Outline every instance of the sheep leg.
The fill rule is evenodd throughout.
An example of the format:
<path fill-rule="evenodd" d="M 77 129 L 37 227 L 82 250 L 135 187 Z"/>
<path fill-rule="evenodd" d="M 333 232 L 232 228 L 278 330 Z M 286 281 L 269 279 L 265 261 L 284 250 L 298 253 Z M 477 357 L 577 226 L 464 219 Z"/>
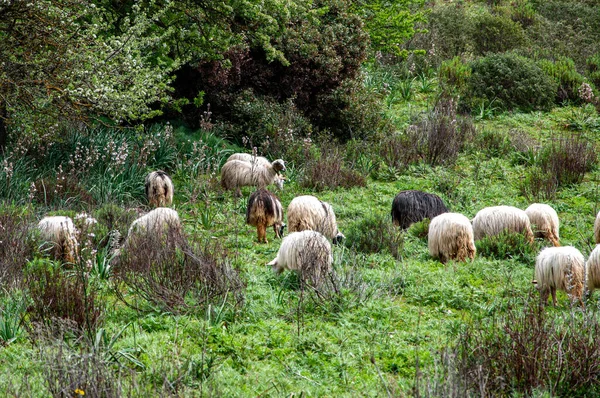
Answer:
<path fill-rule="evenodd" d="M 257 227 L 258 239 L 259 243 L 268 243 L 267 239 L 266 238 L 266 225 L 264 224 L 259 224 Z"/>
<path fill-rule="evenodd" d="M 552 297 L 553 302 L 553 306 L 556 306 L 557 304 L 556 293 L 556 289 L 555 287 L 551 287 L 550 290 Z"/>

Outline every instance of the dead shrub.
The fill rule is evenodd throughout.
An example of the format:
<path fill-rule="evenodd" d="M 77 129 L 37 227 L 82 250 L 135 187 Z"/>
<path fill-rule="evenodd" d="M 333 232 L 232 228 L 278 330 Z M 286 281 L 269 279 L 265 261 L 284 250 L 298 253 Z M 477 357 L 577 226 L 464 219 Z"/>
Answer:
<path fill-rule="evenodd" d="M 567 313 L 546 311 L 539 303 L 538 295 L 532 291 L 524 300 L 514 300 L 509 304 L 505 313 L 496 319 L 475 321 L 460 337 L 457 349 L 459 358 L 458 365 L 462 376 L 471 391 L 483 396 L 510 396 L 515 394 L 531 396 L 534 391 L 547 391 L 553 396 L 590 396 L 600 393 L 600 341 L 596 338 L 600 332 L 600 323 L 596 310 L 585 312 L 574 309 Z"/>
<path fill-rule="evenodd" d="M 475 128 L 472 121 L 469 117 L 458 116 L 454 99 L 444 97 L 438 101 L 434 108 L 411 124 L 403 134 L 395 135 L 383 141 L 381 147 L 382 158 L 388 166 L 392 166 L 401 169 L 412 163 L 416 163 L 422 161 L 433 166 L 454 164 L 459 154 L 470 140 L 475 136 Z"/>
<path fill-rule="evenodd" d="M 366 187 L 366 180 L 364 176 L 349 168 L 344 160 L 342 149 L 338 145 L 323 143 L 320 149 L 320 157 L 308 159 L 300 184 L 302 187 L 312 189 L 316 191 L 333 190 L 339 187 L 346 189 L 358 186 L 361 187 Z"/>
<path fill-rule="evenodd" d="M 34 223 L 33 218 L 28 213 L 19 211 L 15 209 L 10 209 L 0 213 L 0 287 L 9 288 L 20 284 L 22 277 L 24 268 L 28 260 L 32 258 L 35 252 L 35 243 L 29 234 L 29 226 Z"/>
<path fill-rule="evenodd" d="M 243 300 L 242 291 L 244 287 L 237 273 L 228 262 L 226 250 L 217 244 L 207 244 L 200 242 L 189 243 L 179 227 L 171 226 L 162 233 L 141 234 L 128 239 L 119 256 L 115 272 L 116 279 L 125 285 L 135 299 L 141 298 L 154 307 L 174 313 L 186 313 L 219 300 L 231 299 L 235 305 Z M 116 292 L 125 303 L 138 309 L 140 306 L 124 296 L 118 288 Z"/>
<path fill-rule="evenodd" d="M 586 139 L 579 135 L 571 135 L 571 136 L 554 139 L 550 145 L 545 149 L 541 159 L 541 169 L 556 180 L 558 186 L 563 186 L 580 183 L 583 179 L 586 172 L 593 170 L 597 163 L 596 146 Z"/>
<path fill-rule="evenodd" d="M 50 327 L 54 325 L 57 319 L 72 322 L 80 330 L 92 335 L 100 324 L 104 306 L 94 287 L 89 282 L 86 266 L 81 262 L 75 264 L 73 270 L 65 270 L 60 263 L 43 259 L 36 259 L 27 264 L 25 282 L 32 302 L 28 309 L 32 321 Z"/>

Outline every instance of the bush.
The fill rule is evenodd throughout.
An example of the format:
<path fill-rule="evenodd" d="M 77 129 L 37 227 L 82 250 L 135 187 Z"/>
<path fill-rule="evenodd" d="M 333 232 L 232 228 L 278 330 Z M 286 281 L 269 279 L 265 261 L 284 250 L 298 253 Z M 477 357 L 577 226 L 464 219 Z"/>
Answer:
<path fill-rule="evenodd" d="M 478 254 L 482 256 L 500 260 L 504 260 L 512 258 L 527 264 L 531 264 L 535 263 L 535 258 L 538 252 L 537 247 L 530 244 L 526 239 L 523 234 L 511 233 L 503 233 L 497 236 L 486 237 L 475 242 Z"/>
<path fill-rule="evenodd" d="M 467 327 L 466 331 L 460 335 L 457 348 L 458 358 L 457 364 L 459 372 L 471 392 L 487 396 L 534 396 L 534 392 L 544 391 L 553 396 L 592 396 L 600 393 L 600 343 L 597 337 L 600 332 L 600 325 L 597 312 L 568 311 L 551 312 L 539 305 L 538 295 L 532 292 L 524 299 L 513 298 L 510 302 L 505 314 L 491 320 L 483 319 Z"/>
<path fill-rule="evenodd" d="M 518 109 L 522 111 L 543 110 L 548 109 L 553 105 L 557 84 L 548 76 L 532 61 L 524 57 L 509 53 L 504 54 L 493 54 L 479 59 L 471 63 L 472 74 L 469 80 L 468 97 L 466 101 L 467 107 L 473 107 L 482 100 L 489 102 L 495 101 L 502 108 L 507 110 Z"/>
<path fill-rule="evenodd" d="M 347 247 L 352 248 L 365 253 L 374 253 L 387 252 L 397 259 L 401 259 L 404 239 L 402 232 L 392 224 L 389 215 L 369 215 L 349 226 L 346 241 L 345 243 Z"/>
<path fill-rule="evenodd" d="M 329 144 L 322 142 L 320 149 L 321 154 L 319 158 L 305 159 L 306 163 L 300 183 L 300 186 L 318 191 L 328 190 L 333 190 L 339 187 L 347 189 L 358 186 L 361 187 L 366 187 L 366 178 L 361 174 L 356 171 L 349 168 L 343 158 L 342 149 L 334 144 Z"/>
<path fill-rule="evenodd" d="M 561 103 L 567 100 L 577 104 L 582 102 L 578 91 L 582 84 L 586 81 L 584 77 L 577 72 L 574 61 L 571 58 L 561 57 L 554 62 L 547 60 L 540 60 L 538 63 L 545 73 L 554 79 L 558 87 L 555 99 L 556 103 Z"/>
<path fill-rule="evenodd" d="M 100 323 L 104 305 L 97 295 L 94 287 L 90 284 L 86 273 L 87 269 L 85 264 L 79 263 L 75 265 L 76 269 L 72 271 L 64 270 L 60 263 L 42 259 L 37 259 L 27 264 L 25 280 L 32 303 L 28 309 L 31 316 L 32 321 L 37 322 L 49 327 L 53 327 L 57 321 L 68 321 L 80 331 L 85 331 L 90 335 L 94 334 Z"/>
<path fill-rule="evenodd" d="M 593 170 L 597 163 L 598 159 L 596 152 L 596 146 L 589 141 L 578 135 L 571 135 L 573 136 L 554 139 L 550 145 L 543 150 L 540 160 L 540 165 L 543 171 L 553 175 L 559 187 L 579 183 L 584 179 L 585 173 Z"/>
<path fill-rule="evenodd" d="M 491 53 L 502 53 L 521 46 L 525 44 L 526 40 L 526 36 L 521 25 L 504 16 L 491 14 L 486 12 L 475 18 L 471 39 L 474 45 L 476 55 L 485 55 Z"/>
<path fill-rule="evenodd" d="M 9 289 L 19 286 L 22 279 L 24 269 L 27 261 L 31 259 L 36 251 L 35 245 L 35 240 L 29 236 L 29 227 L 35 222 L 32 216 L 25 210 L 21 211 L 17 209 L 7 208 L 0 213 L 0 255 L 0 288 Z"/>
<path fill-rule="evenodd" d="M 423 118 L 407 128 L 406 138 L 412 145 L 413 158 L 420 158 L 432 166 L 453 164 L 456 160 L 468 141 L 474 137 L 475 129 L 472 120 L 468 117 L 461 117 L 457 115 L 456 102 L 452 97 L 442 97 L 432 110 L 425 114 Z"/>
<path fill-rule="evenodd" d="M 155 309 L 176 313 L 183 313 L 201 310 L 218 301 L 221 304 L 230 299 L 236 305 L 241 302 L 243 285 L 236 271 L 232 269 L 227 260 L 225 250 L 219 246 L 196 242 L 190 245 L 186 238 L 178 228 L 169 225 L 164 234 L 149 234 L 135 235 L 120 252 L 115 269 L 116 279 L 125 285 L 132 294 L 125 296 L 117 289 L 117 294 L 123 302 L 137 309 L 144 308 L 135 300 L 141 299 Z"/>
<path fill-rule="evenodd" d="M 466 90 L 472 71 L 468 64 L 464 63 L 460 57 L 457 56 L 452 59 L 442 62 L 439 68 L 438 76 L 443 90 L 454 91 L 458 93 L 462 93 Z"/>
<path fill-rule="evenodd" d="M 600 88 L 600 52 L 591 57 L 586 60 L 586 64 L 589 77 L 595 87 Z"/>

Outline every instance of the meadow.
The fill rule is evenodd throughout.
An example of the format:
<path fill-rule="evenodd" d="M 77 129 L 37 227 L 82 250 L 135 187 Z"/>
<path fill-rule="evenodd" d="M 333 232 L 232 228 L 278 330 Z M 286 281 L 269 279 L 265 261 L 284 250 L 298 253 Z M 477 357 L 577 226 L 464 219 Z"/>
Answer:
<path fill-rule="evenodd" d="M 575 141 L 585 136 L 595 148 L 597 128 L 574 131 L 569 123 L 588 108 L 558 107 L 547 113 L 508 113 L 469 121 L 469 133 L 452 163 L 432 166 L 425 160 L 394 168 L 377 164 L 384 154 L 361 148 L 357 157 L 352 144 L 329 146 L 318 157 L 289 160 L 285 189 L 277 193 L 285 207 L 296 195 L 312 194 L 333 205 L 346 242 L 334 247 L 334 270 L 327 290 L 310 290 L 293 271 L 277 275 L 265 265 L 275 257 L 280 243 L 268 229 L 268 244 L 258 244 L 255 229 L 245 224 L 246 199 L 253 189 L 244 187 L 241 199 L 220 188 L 218 168 L 231 152 L 243 150 L 211 134 L 168 125 L 156 126 L 136 143 L 131 138 L 99 131 L 74 132 L 60 148 L 48 148 L 48 158 L 66 166 L 62 173 L 44 179 L 26 156 L 16 160 L 11 178 L 4 176 L 8 194 L 23 198 L 27 204 L 4 205 L 2 229 L 4 282 L 0 322 L 2 395 L 36 396 L 119 395 L 234 396 L 454 396 L 514 393 L 537 396 L 589 394 L 596 390 L 600 363 L 595 359 L 598 298 L 592 296 L 585 309 L 571 306 L 566 294 L 559 292 L 559 306 L 538 307 L 539 295 L 531 283 L 536 253 L 549 242 L 537 239 L 532 248 L 515 235 L 477 242 L 478 254 L 473 262 L 440 264 L 427 251 L 427 223 L 417 223 L 404 233 L 390 224 L 391 199 L 402 189 L 418 189 L 440 195 L 451 210 L 472 217 L 485 206 L 504 204 L 523 208 L 538 200 L 548 202 L 560 213 L 562 245 L 574 245 L 587 256 L 593 247 L 593 223 L 600 203 L 595 163 L 579 182 L 562 186 L 549 198 L 532 181 L 539 159 L 559 135 Z M 159 266 L 156 279 L 164 291 L 142 290 L 111 266 L 107 241 L 111 229 L 126 234 L 129 223 L 145 210 L 143 179 L 150 167 L 170 170 L 175 186 L 174 208 L 179 212 L 188 238 L 202 255 L 234 273 L 224 293 L 213 295 L 177 257 Z M 44 214 L 71 215 L 84 209 L 99 222 L 85 231 L 88 239 L 81 243 L 81 262 L 64 266 L 52 260 L 31 228 Z M 332 188 L 310 169 L 313 161 L 333 175 L 331 158 L 366 178 L 338 177 L 357 186 Z M 387 111 L 398 120 L 429 112 L 431 94 L 416 92 L 412 102 L 398 101 Z M 162 279 L 170 266 L 177 272 L 191 272 L 192 286 Z M 51 279 L 71 287 L 62 291 Z"/>

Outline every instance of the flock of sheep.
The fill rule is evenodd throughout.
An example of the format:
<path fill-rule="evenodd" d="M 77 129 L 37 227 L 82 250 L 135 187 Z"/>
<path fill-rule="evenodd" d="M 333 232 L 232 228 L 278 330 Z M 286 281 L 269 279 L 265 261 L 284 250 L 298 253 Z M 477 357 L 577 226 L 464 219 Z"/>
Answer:
<path fill-rule="evenodd" d="M 533 204 L 524 211 L 513 206 L 497 206 L 481 209 L 472 220 L 461 214 L 449 212 L 442 200 L 436 195 L 414 190 L 399 192 L 393 200 L 391 214 L 393 223 L 403 229 L 426 218 L 430 219 L 428 235 L 429 254 L 444 263 L 450 260 L 463 261 L 474 258 L 476 254 L 475 240 L 499 235 L 504 232 L 522 234 L 528 242 L 534 243 L 533 225 L 537 236 L 546 239 L 554 246 L 543 249 L 536 258 L 534 283 L 540 293 L 542 302 L 547 302 L 550 293 L 556 306 L 556 290 L 563 290 L 575 301 L 583 302 L 584 289 L 589 293 L 600 286 L 600 245 L 593 250 L 586 264 L 582 254 L 574 246 L 559 247 L 559 220 L 556 211 L 547 204 Z M 294 198 L 287 207 L 287 216 L 289 233 L 282 241 L 275 259 L 268 264 L 277 272 L 287 269 L 309 274 L 312 282 L 317 285 L 331 269 L 333 260 L 331 242 L 335 244 L 345 238 L 339 230 L 334 211 L 331 205 L 313 196 L 305 195 Z M 246 213 L 246 222 L 257 228 L 258 242 L 267 243 L 266 228 L 273 226 L 275 237 L 281 238 L 285 227 L 283 206 L 277 197 L 265 188 L 273 184 L 282 189 L 285 178 L 279 173 L 286 170 L 284 160 L 278 159 L 271 163 L 265 158 L 239 153 L 231 155 L 221 170 L 221 183 L 224 188 L 240 194 L 242 186 L 252 186 L 258 188 L 249 198 Z M 155 171 L 148 175 L 144 184 L 149 204 L 156 208 L 133 222 L 122 245 L 116 245 L 115 259 L 137 238 L 164 233 L 166 224 L 172 230 L 183 231 L 177 211 L 168 208 L 173 202 L 173 183 L 164 171 Z M 43 240 L 54 243 L 54 256 L 68 262 L 75 262 L 77 257 L 77 231 L 70 217 L 55 216 L 42 219 L 38 226 Z M 600 244 L 600 213 L 598 213 L 594 227 L 595 242 Z M 85 223 L 95 223 L 93 219 L 87 218 Z"/>

